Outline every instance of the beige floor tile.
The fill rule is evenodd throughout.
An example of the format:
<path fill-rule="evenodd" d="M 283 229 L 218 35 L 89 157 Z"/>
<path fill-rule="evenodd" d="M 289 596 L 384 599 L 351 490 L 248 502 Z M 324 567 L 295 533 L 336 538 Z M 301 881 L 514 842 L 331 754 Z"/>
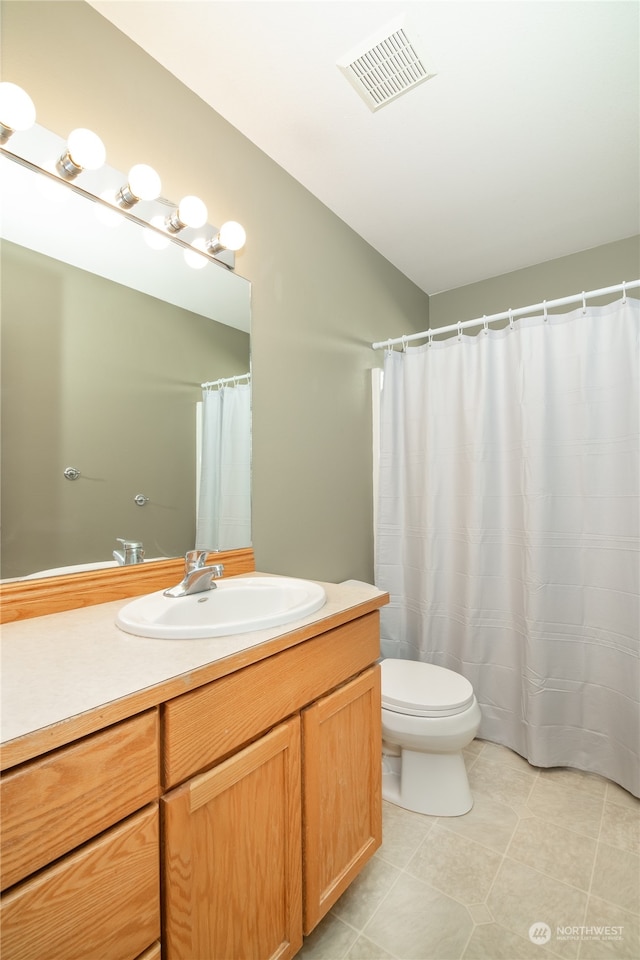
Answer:
<path fill-rule="evenodd" d="M 466 905 L 484 902 L 487 896 L 502 859 L 502 855 L 461 836 L 436 826 L 429 834 L 407 867 L 408 873 L 419 878 L 443 893 Z"/>
<path fill-rule="evenodd" d="M 575 831 L 596 839 L 598 838 L 604 806 L 604 797 L 596 797 L 584 791 L 569 788 L 564 785 L 540 778 L 534 787 L 528 801 L 528 806 L 537 817 L 560 826 L 566 826 Z"/>
<path fill-rule="evenodd" d="M 629 805 L 622 805 L 605 800 L 604 812 L 599 840 L 636 854 L 640 852 L 640 802 L 635 808 Z"/>
<path fill-rule="evenodd" d="M 549 876 L 588 892 L 591 880 L 597 844 L 593 839 L 548 822 L 534 817 L 520 820 L 507 852 L 509 857 L 532 867 Z"/>
<path fill-rule="evenodd" d="M 489 909 L 485 903 L 474 903 L 466 906 L 475 924 L 493 923 L 493 917 Z"/>
<path fill-rule="evenodd" d="M 394 956 L 386 951 L 381 947 L 369 940 L 363 936 L 359 936 L 355 943 L 346 956 L 346 960 L 395 960 Z"/>
<path fill-rule="evenodd" d="M 398 880 L 363 932 L 366 937 L 402 960 L 459 960 L 474 926 L 467 909 L 421 881 L 403 874 Z"/>
<path fill-rule="evenodd" d="M 341 960 L 347 956 L 349 950 L 357 939 L 358 933 L 329 912 L 318 925 L 309 936 L 304 939 L 303 947 L 296 955 L 297 960 Z"/>
<path fill-rule="evenodd" d="M 518 806 L 526 803 L 537 780 L 537 773 L 527 766 L 485 760 L 485 750 L 472 765 L 468 772 L 469 783 L 474 797 L 479 793 L 498 801 L 513 806 Z"/>
<path fill-rule="evenodd" d="M 619 848 L 600 842 L 598 846 L 591 890 L 592 895 L 620 906 L 636 915 L 640 913 L 640 857 Z"/>
<path fill-rule="evenodd" d="M 640 810 L 640 799 L 639 799 L 616 783 L 608 782 L 607 785 L 606 799 L 619 805 L 627 806 L 638 811 Z"/>
<path fill-rule="evenodd" d="M 584 924 L 586 928 L 582 934 L 579 947 L 579 960 L 636 960 L 640 955 L 640 918 L 629 913 L 621 908 L 592 896 L 589 900 Z"/>
<path fill-rule="evenodd" d="M 465 761 L 477 758 L 482 752 L 486 742 L 476 738 L 462 751 L 465 757 Z"/>
<path fill-rule="evenodd" d="M 474 805 L 468 813 L 460 817 L 440 818 L 438 822 L 438 826 L 486 846 L 499 853 L 505 853 L 518 822 L 518 815 L 511 806 L 478 792 L 474 797 Z"/>
<path fill-rule="evenodd" d="M 463 960 L 548 960 L 555 956 L 545 947 L 535 943 L 528 939 L 524 939 L 496 923 L 491 923 L 476 927 L 463 955 Z"/>
<path fill-rule="evenodd" d="M 481 755 L 483 761 L 488 762 L 502 763 L 530 774 L 537 775 L 539 768 L 533 766 L 523 757 L 514 751 L 505 746 L 491 742 L 485 741 Z"/>
<path fill-rule="evenodd" d="M 334 905 L 331 912 L 340 919 L 359 930 L 363 928 L 382 900 L 388 893 L 400 874 L 400 869 L 382 859 L 374 857 Z"/>
<path fill-rule="evenodd" d="M 603 798 L 606 793 L 608 781 L 599 775 L 567 767 L 557 767 L 555 768 L 544 768 L 540 770 L 540 779 L 546 781 L 575 790 L 582 790 L 597 798 Z"/>
<path fill-rule="evenodd" d="M 579 924 L 583 922 L 588 895 L 568 885 L 542 874 L 528 866 L 505 857 L 494 882 L 487 904 L 497 922 L 523 939 L 527 939 L 532 924 L 547 923 L 553 932 L 559 924 Z M 551 941 L 548 948 L 564 957 L 573 958 L 577 957 L 577 944 L 569 943 L 556 945 Z"/>
<path fill-rule="evenodd" d="M 383 802 L 383 845 L 376 855 L 402 869 L 407 864 L 438 819 L 406 810 L 388 802 Z"/>

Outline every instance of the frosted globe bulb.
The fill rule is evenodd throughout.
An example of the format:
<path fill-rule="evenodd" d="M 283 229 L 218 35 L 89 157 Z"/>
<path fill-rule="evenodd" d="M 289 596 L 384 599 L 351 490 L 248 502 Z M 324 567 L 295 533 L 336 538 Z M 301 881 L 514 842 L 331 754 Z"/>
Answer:
<path fill-rule="evenodd" d="M 207 220 L 207 209 L 205 204 L 198 197 L 192 196 L 186 196 L 180 202 L 178 209 L 178 218 L 185 226 L 197 229 L 205 224 Z"/>
<path fill-rule="evenodd" d="M 70 133 L 68 140 L 68 153 L 73 164 L 81 169 L 94 170 L 98 169 L 104 164 L 106 157 L 106 150 L 100 138 L 90 130 L 83 128 L 77 128 Z"/>
<path fill-rule="evenodd" d="M 36 114 L 35 106 L 29 95 L 20 86 L 3 80 L 0 84 L 0 126 L 4 129 L 5 135 L 4 140 L 8 139 L 12 132 L 28 130 L 35 122 Z"/>
<path fill-rule="evenodd" d="M 218 236 L 219 243 L 226 249 L 234 252 L 240 250 L 244 245 L 246 241 L 246 233 L 243 227 L 239 223 L 232 221 L 227 221 L 220 229 Z"/>
<path fill-rule="evenodd" d="M 128 184 L 130 191 L 134 198 L 138 200 L 149 201 L 154 200 L 160 195 L 161 187 L 161 181 L 159 176 L 153 168 L 145 164 L 136 164 L 130 169 L 128 177 Z"/>

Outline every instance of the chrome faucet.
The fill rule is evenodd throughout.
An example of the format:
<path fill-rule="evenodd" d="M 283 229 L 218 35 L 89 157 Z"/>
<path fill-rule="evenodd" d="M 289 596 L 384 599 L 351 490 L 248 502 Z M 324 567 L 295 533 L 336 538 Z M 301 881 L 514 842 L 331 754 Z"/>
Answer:
<path fill-rule="evenodd" d="M 122 545 L 122 551 L 113 550 L 113 558 L 120 565 L 130 565 L 143 562 L 144 558 L 144 552 L 143 543 L 138 541 L 132 541 L 120 538 L 116 538 L 118 543 Z"/>
<path fill-rule="evenodd" d="M 224 564 L 216 564 L 204 566 L 209 550 L 192 550 L 185 553 L 185 575 L 180 584 L 163 592 L 166 597 L 181 597 L 217 588 L 214 579 L 222 577 L 224 570 Z"/>

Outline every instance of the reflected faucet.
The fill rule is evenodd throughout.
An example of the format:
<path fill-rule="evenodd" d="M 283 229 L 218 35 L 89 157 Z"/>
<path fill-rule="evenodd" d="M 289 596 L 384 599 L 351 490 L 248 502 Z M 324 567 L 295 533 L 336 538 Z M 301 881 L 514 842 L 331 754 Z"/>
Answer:
<path fill-rule="evenodd" d="M 130 565 L 143 562 L 144 558 L 144 552 L 143 543 L 138 541 L 133 541 L 120 538 L 116 538 L 118 543 L 122 545 L 122 551 L 113 550 L 113 558 L 120 565 Z"/>
<path fill-rule="evenodd" d="M 185 554 L 185 575 L 180 584 L 163 592 L 166 597 L 181 597 L 217 588 L 214 579 L 222 577 L 224 570 L 224 564 L 217 564 L 204 566 L 209 550 L 191 550 Z"/>

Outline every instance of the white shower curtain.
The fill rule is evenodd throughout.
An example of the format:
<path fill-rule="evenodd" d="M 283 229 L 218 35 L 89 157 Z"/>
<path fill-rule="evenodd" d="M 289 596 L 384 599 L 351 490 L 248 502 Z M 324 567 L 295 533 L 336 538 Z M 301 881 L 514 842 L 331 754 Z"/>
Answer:
<path fill-rule="evenodd" d="M 196 537 L 196 549 L 209 550 L 226 550 L 251 545 L 251 384 L 236 384 L 213 389 L 203 389 L 201 460 Z"/>
<path fill-rule="evenodd" d="M 629 298 L 610 306 L 581 308 L 567 315 L 516 321 L 513 328 L 461 337 L 386 354 L 381 402 L 376 548 L 376 584 L 391 593 L 391 604 L 382 611 L 383 655 L 433 662 L 460 672 L 472 682 L 483 714 L 479 736 L 512 748 L 538 766 L 570 766 L 604 775 L 640 795 L 639 620 L 639 302 Z"/>

